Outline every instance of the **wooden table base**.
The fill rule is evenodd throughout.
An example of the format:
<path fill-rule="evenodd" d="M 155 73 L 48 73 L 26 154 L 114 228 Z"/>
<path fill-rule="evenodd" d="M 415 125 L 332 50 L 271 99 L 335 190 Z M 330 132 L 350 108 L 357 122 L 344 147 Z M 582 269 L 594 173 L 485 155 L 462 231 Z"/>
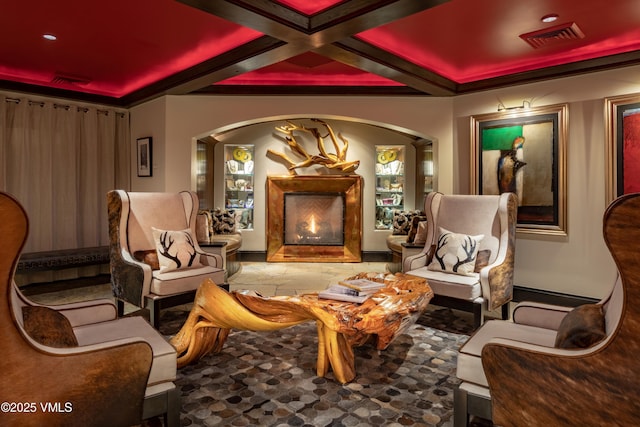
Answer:
<path fill-rule="evenodd" d="M 356 277 L 368 277 L 388 284 L 361 305 L 317 298 L 317 294 L 266 298 L 255 295 L 237 292 L 227 292 L 208 279 L 201 284 L 196 294 L 193 307 L 182 329 L 170 341 L 177 351 L 179 368 L 198 360 L 207 354 L 220 352 L 231 329 L 259 331 L 271 331 L 289 327 L 307 321 L 316 321 L 318 333 L 317 375 L 323 377 L 331 368 L 337 381 L 347 383 L 356 377 L 353 346 L 362 344 L 373 336 L 377 336 L 377 349 L 383 349 L 424 311 L 433 294 L 425 280 L 400 274 L 383 276 L 364 272 Z"/>

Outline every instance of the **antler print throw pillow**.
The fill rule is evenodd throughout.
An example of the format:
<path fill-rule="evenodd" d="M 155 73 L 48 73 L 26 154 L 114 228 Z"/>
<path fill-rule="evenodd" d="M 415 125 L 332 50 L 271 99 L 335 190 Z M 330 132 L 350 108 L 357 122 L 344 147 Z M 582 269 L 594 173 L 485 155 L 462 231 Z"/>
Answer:
<path fill-rule="evenodd" d="M 462 275 L 473 275 L 474 273 L 476 259 L 478 252 L 480 243 L 485 235 L 478 235 L 474 236 L 455 233 L 440 227 L 438 239 L 432 260 L 427 269 L 434 271 L 442 271 Z"/>
<path fill-rule="evenodd" d="M 196 251 L 195 240 L 189 229 L 174 231 L 162 230 L 153 228 L 153 234 L 161 273 L 186 268 L 201 266 L 199 257 Z"/>

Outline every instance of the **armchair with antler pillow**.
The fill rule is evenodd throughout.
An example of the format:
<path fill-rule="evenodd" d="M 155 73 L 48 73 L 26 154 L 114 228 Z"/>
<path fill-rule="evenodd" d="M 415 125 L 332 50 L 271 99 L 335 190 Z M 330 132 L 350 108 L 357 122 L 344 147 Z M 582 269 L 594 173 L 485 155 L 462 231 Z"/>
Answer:
<path fill-rule="evenodd" d="M 432 303 L 473 312 L 476 328 L 481 324 L 484 310 L 490 311 L 502 308 L 502 318 L 508 318 L 508 304 L 512 298 L 513 286 L 517 201 L 514 193 L 504 193 L 500 195 L 446 195 L 433 191 L 425 199 L 426 229 L 426 244 L 420 254 L 408 257 L 403 262 L 403 271 L 408 274 L 426 278 L 435 295 Z"/>
<path fill-rule="evenodd" d="M 151 323 L 158 328 L 160 309 L 192 302 L 197 288 L 205 279 L 210 278 L 218 285 L 225 285 L 225 272 L 221 255 L 204 252 L 198 244 L 196 232 L 196 218 L 198 210 L 198 197 L 194 192 L 186 191 L 173 193 L 149 192 L 127 192 L 119 189 L 108 192 L 111 278 L 113 291 L 118 303 L 118 310 L 121 315 L 126 302 L 149 310 Z"/>

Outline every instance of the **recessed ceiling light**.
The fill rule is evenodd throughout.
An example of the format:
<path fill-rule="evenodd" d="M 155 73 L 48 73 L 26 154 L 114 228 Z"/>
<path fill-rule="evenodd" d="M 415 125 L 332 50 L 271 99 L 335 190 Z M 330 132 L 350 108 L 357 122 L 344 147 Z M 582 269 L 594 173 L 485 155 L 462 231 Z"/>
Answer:
<path fill-rule="evenodd" d="M 55 40 L 58 38 L 55 35 L 51 34 L 44 34 L 43 37 L 44 38 L 48 40 Z"/>
<path fill-rule="evenodd" d="M 541 19 L 542 22 L 548 23 L 556 21 L 558 19 L 558 15 L 556 14 L 550 14 L 543 16 Z"/>

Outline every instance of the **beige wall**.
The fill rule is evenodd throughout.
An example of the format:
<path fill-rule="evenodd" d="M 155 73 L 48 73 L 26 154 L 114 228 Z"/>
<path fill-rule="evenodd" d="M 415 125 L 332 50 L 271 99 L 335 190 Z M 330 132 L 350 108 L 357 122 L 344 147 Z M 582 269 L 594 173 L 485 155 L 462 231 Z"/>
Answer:
<path fill-rule="evenodd" d="M 166 179 L 154 178 L 144 178 L 158 189 L 171 191 L 191 186 L 191 173 L 183 173 L 191 167 L 192 149 L 184 149 L 193 145 L 196 138 L 238 123 L 261 121 L 270 118 L 297 116 L 345 117 L 394 126 L 436 139 L 441 147 L 438 160 L 446 164 L 451 164 L 452 131 L 450 113 L 453 103 L 452 98 L 384 97 L 300 97 L 195 96 L 165 97 L 166 109 L 165 116 L 156 116 L 158 108 L 154 105 L 155 101 L 132 108 L 132 140 L 146 135 L 148 123 L 152 121 L 162 135 L 153 135 L 154 141 L 159 138 L 161 146 L 166 143 L 166 158 L 171 160 L 171 169 L 162 164 L 155 165 L 162 170 Z M 441 186 L 445 192 L 452 191 L 448 184 L 452 182 L 451 169 L 440 172 Z M 140 184 L 139 180 L 133 183 L 134 190 Z M 144 124 L 141 129 L 138 120 Z"/>
<path fill-rule="evenodd" d="M 132 189 L 139 191 L 158 191 L 164 189 L 166 185 L 165 181 L 167 178 L 166 173 L 167 167 L 165 163 L 167 158 L 167 152 L 165 132 L 165 118 L 166 98 L 161 98 L 145 103 L 143 108 L 144 114 L 139 114 L 131 113 L 131 117 L 136 116 L 135 123 L 130 123 L 132 131 L 131 142 L 131 179 Z M 137 148 L 136 139 L 146 137 L 152 137 L 152 177 L 138 177 L 136 165 L 137 159 Z"/>
<path fill-rule="evenodd" d="M 438 145 L 439 161 L 447 165 L 451 164 L 452 128 L 448 112 L 452 109 L 453 99 L 390 97 L 273 97 L 171 96 L 166 98 L 166 116 L 155 116 L 160 109 L 155 105 L 142 105 L 131 109 L 132 140 L 148 134 L 138 129 L 138 118 L 146 124 L 152 122 L 158 126 L 160 137 L 154 136 L 154 154 L 157 147 L 164 147 L 166 164 L 154 162 L 153 178 L 138 178 L 133 181 L 132 190 L 155 188 L 159 191 L 177 191 L 187 188 L 195 189 L 194 163 L 196 139 L 215 131 L 219 132 L 228 127 L 236 127 L 241 123 L 251 123 L 286 117 L 332 117 L 385 125 L 402 130 L 409 130 L 413 133 L 432 140 Z M 257 193 L 254 204 L 256 208 L 255 230 L 243 233 L 243 250 L 266 250 L 264 227 L 260 228 L 260 221 L 264 222 L 264 213 L 259 213 L 260 197 Z M 364 230 L 372 230 L 363 239 L 363 251 L 387 251 L 385 240 L 388 232 L 373 232 L 373 221 L 370 226 L 364 223 Z M 451 184 L 453 169 L 446 167 L 439 175 L 441 191 L 452 192 Z M 375 203 L 367 201 L 365 195 L 363 216 L 366 221 L 375 215 L 366 211 Z M 349 150 L 350 158 L 358 160 L 361 148 L 356 144 Z M 370 145 L 390 143 L 382 137 L 380 141 L 369 141 Z M 279 144 L 270 133 L 266 135 L 274 144 Z M 366 164 L 358 173 L 367 172 Z M 274 172 L 279 169 L 271 169 L 266 172 Z M 260 144 L 265 152 L 267 146 Z M 261 172 L 256 164 L 256 173 Z M 279 173 L 287 173 L 283 168 Z M 137 187 L 142 182 L 145 187 Z M 156 139 L 162 139 L 157 145 Z"/>
<path fill-rule="evenodd" d="M 615 268 L 602 239 L 602 217 L 605 207 L 605 154 L 604 97 L 640 92 L 638 87 L 640 66 L 621 69 L 449 98 L 409 97 L 360 97 L 186 96 L 171 96 L 135 107 L 131 111 L 132 140 L 146 136 L 154 137 L 154 176 L 150 178 L 136 178 L 134 169 L 133 190 L 175 191 L 194 187 L 192 170 L 196 138 L 217 130 L 240 123 L 286 116 L 331 116 L 346 117 L 395 126 L 429 137 L 435 141 L 438 170 L 438 190 L 447 193 L 469 193 L 470 130 L 468 117 L 496 111 L 499 101 L 508 106 L 518 105 L 527 99 L 535 107 L 569 102 L 569 127 L 567 177 L 568 236 L 564 237 L 536 236 L 519 236 L 517 242 L 516 281 L 518 285 L 570 294 L 594 297 L 602 296 L 613 281 Z M 381 239 L 372 239 L 364 250 L 384 250 Z"/>
<path fill-rule="evenodd" d="M 605 198 L 606 166 L 606 146 L 604 97 L 640 92 L 640 67 L 631 67 L 618 70 L 589 74 L 581 76 L 456 97 L 453 114 L 456 119 L 454 134 L 456 145 L 459 175 L 463 175 L 469 160 L 470 142 L 469 116 L 496 111 L 499 99 L 507 106 L 521 105 L 523 100 L 532 100 L 532 106 L 540 106 L 569 103 L 569 121 L 567 155 L 567 220 L 568 232 L 567 237 L 519 236 L 517 241 L 516 260 L 516 283 L 520 285 L 570 294 L 599 297 L 605 294 L 615 275 L 615 267 L 602 238 L 602 217 L 607 203 Z M 467 174 L 461 181 L 470 179 Z M 464 192 L 469 188 L 461 185 Z"/>

